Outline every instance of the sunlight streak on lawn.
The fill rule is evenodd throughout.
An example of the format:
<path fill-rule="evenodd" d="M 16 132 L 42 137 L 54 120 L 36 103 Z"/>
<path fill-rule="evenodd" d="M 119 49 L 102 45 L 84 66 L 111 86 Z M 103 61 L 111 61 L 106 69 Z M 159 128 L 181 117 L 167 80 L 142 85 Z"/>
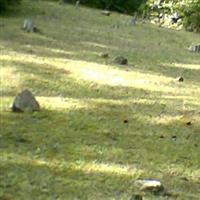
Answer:
<path fill-rule="evenodd" d="M 26 164 L 34 166 L 45 166 L 59 171 L 60 170 L 66 170 L 70 169 L 76 171 L 82 171 L 85 173 L 96 173 L 111 174 L 119 176 L 131 176 L 136 177 L 140 176 L 143 172 L 144 171 L 136 168 L 137 167 L 127 165 L 123 165 L 108 163 L 99 163 L 94 161 L 92 162 L 80 161 L 70 162 L 63 160 L 61 161 L 56 159 L 50 160 L 37 158 L 33 158 L 29 156 L 23 156 L 15 153 L 11 153 L 3 152 L 2 153 L 0 160 L 3 163 L 24 164 Z"/>
<path fill-rule="evenodd" d="M 189 69 L 193 70 L 191 69 L 196 70 L 200 70 L 200 64 L 192 64 L 178 63 L 163 63 L 163 66 L 175 67 L 178 68 Z"/>

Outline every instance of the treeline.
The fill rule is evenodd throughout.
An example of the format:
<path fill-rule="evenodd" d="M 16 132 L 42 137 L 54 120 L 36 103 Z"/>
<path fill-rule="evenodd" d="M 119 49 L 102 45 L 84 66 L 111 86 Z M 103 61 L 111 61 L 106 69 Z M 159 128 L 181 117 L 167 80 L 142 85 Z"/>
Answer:
<path fill-rule="evenodd" d="M 182 26 L 186 28 L 186 30 L 191 31 L 200 32 L 200 0 L 79 0 L 80 4 L 91 7 L 119 12 L 132 15 L 136 13 L 142 17 L 148 19 L 152 21 L 153 20 L 160 25 L 172 26 Z M 0 0 L 0 13 L 10 8 L 11 4 L 12 5 L 20 4 L 18 3 L 22 0 Z M 69 3 L 76 4 L 77 0 L 50 0 L 53 1 L 61 1 L 64 3 Z"/>
<path fill-rule="evenodd" d="M 14 6 L 18 5 L 19 4 L 21 0 L 0 0 L 0 13 L 4 13 L 5 12 Z"/>

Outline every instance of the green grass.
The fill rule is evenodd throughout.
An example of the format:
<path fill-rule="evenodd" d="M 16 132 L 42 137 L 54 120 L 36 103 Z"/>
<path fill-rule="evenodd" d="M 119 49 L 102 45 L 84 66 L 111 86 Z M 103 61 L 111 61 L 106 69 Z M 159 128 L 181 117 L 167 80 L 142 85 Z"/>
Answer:
<path fill-rule="evenodd" d="M 200 83 L 200 61 L 199 54 L 194 54 L 187 51 L 187 46 L 194 42 L 199 42 L 199 35 L 191 33 L 160 28 L 147 23 L 139 23 L 134 27 L 126 26 L 128 16 L 114 13 L 109 17 L 104 16 L 97 10 L 81 7 L 77 9 L 70 5 L 60 6 L 56 3 L 32 1 L 23 3 L 21 11 L 17 16 L 11 15 L 0 18 L 1 22 L 6 25 L 0 29 L 0 74 L 1 80 L 0 85 L 1 101 L 0 105 L 1 117 L 0 124 L 0 200 L 62 200 L 81 199 L 129 200 L 132 195 L 140 192 L 134 183 L 137 178 L 155 178 L 160 180 L 164 186 L 172 195 L 169 199 L 187 200 L 192 199 L 200 199 Z M 30 89 L 35 95 L 41 106 L 41 111 L 37 113 L 29 113 L 17 114 L 11 112 L 9 106 L 18 92 L 26 88 Z M 26 17 L 31 18 L 44 34 L 33 34 L 24 32 L 20 29 Z M 128 66 L 116 66 L 112 61 L 116 55 L 122 55 L 128 58 L 129 62 Z M 142 193 L 145 199 L 167 199 L 167 197 L 158 197 Z M 104 59 L 98 55 L 103 52 L 109 52 L 110 58 Z M 185 80 L 181 84 L 174 79 L 178 76 L 183 76 Z M 119 29 L 113 29 L 112 24 L 119 24 Z M 189 121 L 193 122 L 190 127 L 185 124 Z M 173 141 L 173 135 L 178 138 Z M 128 123 L 123 122 L 128 119 Z"/>

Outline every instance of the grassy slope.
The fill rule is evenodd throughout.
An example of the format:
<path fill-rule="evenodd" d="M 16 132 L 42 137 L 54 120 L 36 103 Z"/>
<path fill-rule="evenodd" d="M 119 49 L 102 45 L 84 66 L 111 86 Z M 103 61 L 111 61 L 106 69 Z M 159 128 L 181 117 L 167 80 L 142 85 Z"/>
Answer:
<path fill-rule="evenodd" d="M 5 25 L 0 32 L 1 95 L 0 164 L 0 200 L 25 200 L 29 199 L 45 200 L 61 199 L 129 199 L 137 190 L 133 181 L 138 178 L 158 178 L 174 196 L 169 199 L 199 199 L 200 193 L 200 118 L 199 114 L 200 98 L 200 55 L 187 52 L 186 47 L 193 42 L 199 42 L 199 35 L 185 32 L 177 32 L 156 27 L 149 24 L 139 24 L 135 27 L 126 26 L 127 16 L 113 13 L 110 17 L 102 16 L 99 11 L 85 8 L 76 9 L 69 5 L 62 7 L 53 3 L 41 2 L 25 4 L 21 14 L 0 19 Z M 10 113 L 9 106 L 17 92 L 28 87 L 36 96 L 42 107 L 41 112 L 32 114 L 28 113 L 20 114 Z M 24 32 L 19 28 L 26 17 L 32 18 L 44 34 L 29 34 Z M 125 55 L 129 60 L 129 65 L 125 67 L 113 65 L 112 60 L 117 55 Z M 104 59 L 98 55 L 102 52 L 109 52 L 110 58 Z M 182 84 L 173 80 L 180 75 L 186 79 Z M 114 29 L 110 26 L 116 23 L 120 25 L 118 29 Z M 191 127 L 184 124 L 189 120 L 193 121 Z M 147 194 L 144 199 L 156 199 Z M 173 140 L 174 135 L 177 139 Z"/>

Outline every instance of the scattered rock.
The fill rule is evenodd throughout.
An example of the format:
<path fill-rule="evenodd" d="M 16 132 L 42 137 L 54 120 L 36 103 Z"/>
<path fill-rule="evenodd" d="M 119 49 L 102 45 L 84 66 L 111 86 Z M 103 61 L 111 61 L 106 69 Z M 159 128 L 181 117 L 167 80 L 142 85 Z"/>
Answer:
<path fill-rule="evenodd" d="M 156 180 L 146 179 L 144 180 L 137 180 L 136 183 L 140 185 L 140 190 L 144 192 L 149 192 L 153 194 L 154 195 L 159 196 L 163 196 L 167 193 L 166 192 L 163 185 L 162 185 L 160 181 Z"/>
<path fill-rule="evenodd" d="M 78 8 L 80 4 L 80 1 L 78 1 L 80 0 L 76 1 L 75 6 L 75 8 Z"/>
<path fill-rule="evenodd" d="M 132 200 L 142 200 L 144 198 L 142 196 L 137 194 L 138 195 L 134 195 L 129 199 Z"/>
<path fill-rule="evenodd" d="M 187 26 L 186 25 L 185 30 L 189 32 L 193 32 L 193 28 L 191 24 Z"/>
<path fill-rule="evenodd" d="M 117 56 L 114 60 L 114 61 L 116 64 L 125 65 L 128 63 L 128 60 L 122 56 Z"/>
<path fill-rule="evenodd" d="M 176 134 L 175 136 L 174 134 L 171 138 L 173 138 L 171 139 L 175 141 L 177 138 Z"/>
<path fill-rule="evenodd" d="M 192 125 L 191 121 L 189 121 L 185 124 L 189 126 Z"/>
<path fill-rule="evenodd" d="M 22 137 L 17 137 L 16 140 L 17 143 L 27 143 L 28 141 L 28 140 Z"/>
<path fill-rule="evenodd" d="M 110 16 L 111 12 L 106 10 L 102 10 L 104 11 L 101 11 L 101 14 L 106 16 Z"/>
<path fill-rule="evenodd" d="M 200 44 L 193 44 L 187 49 L 191 52 L 200 52 Z"/>
<path fill-rule="evenodd" d="M 32 20 L 28 19 L 25 19 L 24 22 L 22 29 L 27 32 L 35 33 L 39 33 L 40 31 L 34 24 Z"/>
<path fill-rule="evenodd" d="M 122 122 L 126 123 L 130 122 L 126 119 Z"/>
<path fill-rule="evenodd" d="M 133 18 L 129 19 L 127 24 L 131 26 L 137 25 L 136 24 L 136 17 L 131 17 Z"/>
<path fill-rule="evenodd" d="M 183 82 L 184 80 L 185 79 L 181 76 L 179 77 L 178 77 L 175 79 L 179 82 Z"/>
<path fill-rule="evenodd" d="M 119 29 L 119 24 L 115 24 L 111 25 L 111 28 L 114 29 Z"/>
<path fill-rule="evenodd" d="M 32 111 L 32 112 L 35 111 L 39 111 L 40 109 L 39 103 L 36 100 L 32 93 L 29 90 L 25 90 L 23 91 L 17 95 L 13 103 L 11 108 L 13 112 L 17 112 Z"/>
<path fill-rule="evenodd" d="M 101 52 L 100 57 L 104 58 L 108 58 L 109 56 L 109 54 L 107 53 L 102 53 Z"/>

